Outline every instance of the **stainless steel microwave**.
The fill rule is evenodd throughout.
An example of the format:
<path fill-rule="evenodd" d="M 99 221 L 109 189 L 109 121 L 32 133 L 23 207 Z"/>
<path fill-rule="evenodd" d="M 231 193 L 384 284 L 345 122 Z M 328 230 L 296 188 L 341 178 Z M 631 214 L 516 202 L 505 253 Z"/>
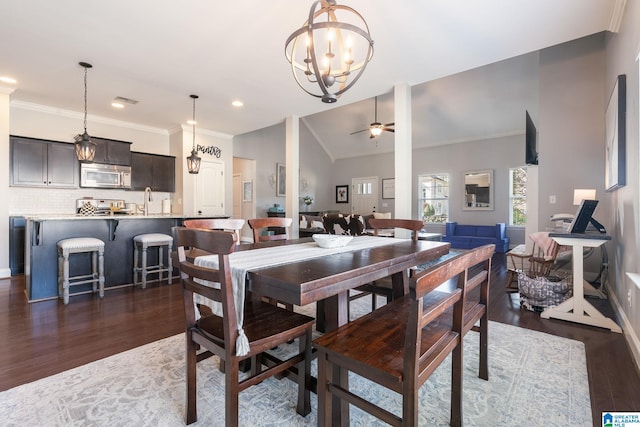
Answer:
<path fill-rule="evenodd" d="M 92 163 L 81 163 L 81 171 L 80 186 L 92 188 L 112 188 L 127 189 L 131 188 L 131 166 L 112 165 Z"/>

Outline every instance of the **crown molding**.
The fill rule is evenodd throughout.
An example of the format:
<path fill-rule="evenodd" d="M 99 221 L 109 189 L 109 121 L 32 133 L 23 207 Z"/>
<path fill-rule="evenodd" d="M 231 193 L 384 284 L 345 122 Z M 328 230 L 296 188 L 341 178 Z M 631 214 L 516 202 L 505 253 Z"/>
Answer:
<path fill-rule="evenodd" d="M 16 90 L 16 87 L 15 86 L 11 86 L 5 85 L 0 83 L 0 93 L 10 95 Z"/>
<path fill-rule="evenodd" d="M 612 10 L 611 16 L 609 21 L 608 30 L 615 33 L 619 32 L 620 27 L 624 14 L 626 4 L 626 0 L 615 0 Z"/>
<path fill-rule="evenodd" d="M 195 135 L 201 135 L 210 136 L 218 138 L 231 140 L 233 139 L 233 135 L 228 134 L 215 131 L 208 130 L 206 129 L 196 128 Z M 192 126 L 183 124 L 179 126 L 181 127 L 172 128 L 172 131 L 175 130 L 174 134 L 180 131 L 184 132 L 192 132 Z"/>
<path fill-rule="evenodd" d="M 83 120 L 84 114 L 79 112 L 32 103 L 21 101 L 11 101 L 11 107 L 29 111 L 44 113 L 54 115 L 61 117 Z M 168 135 L 168 130 L 160 128 L 142 125 L 130 122 L 119 120 L 88 114 L 87 119 L 92 122 L 114 126 L 134 130 L 141 131 L 163 135 Z"/>

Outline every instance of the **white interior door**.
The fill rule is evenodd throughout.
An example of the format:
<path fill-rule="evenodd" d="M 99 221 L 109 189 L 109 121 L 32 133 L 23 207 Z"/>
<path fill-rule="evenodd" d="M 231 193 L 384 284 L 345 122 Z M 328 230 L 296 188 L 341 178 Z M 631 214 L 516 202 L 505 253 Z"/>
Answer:
<path fill-rule="evenodd" d="M 207 161 L 203 159 L 201 163 L 200 171 L 196 176 L 196 193 L 195 208 L 196 214 L 209 215 L 225 215 L 225 208 L 224 204 L 225 198 L 224 162 L 215 161 Z"/>
<path fill-rule="evenodd" d="M 364 178 L 353 178 L 351 191 L 352 195 L 352 204 L 351 213 L 363 215 L 367 215 L 377 211 L 378 195 L 378 177 L 366 177 Z"/>

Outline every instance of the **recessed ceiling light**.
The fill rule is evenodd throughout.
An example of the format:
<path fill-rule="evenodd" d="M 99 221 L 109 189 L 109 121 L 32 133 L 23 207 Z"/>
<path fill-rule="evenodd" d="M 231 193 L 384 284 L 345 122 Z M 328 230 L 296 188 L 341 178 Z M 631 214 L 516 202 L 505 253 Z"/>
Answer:
<path fill-rule="evenodd" d="M 187 124 L 192 125 L 194 125 L 198 123 L 194 120 L 191 120 L 191 119 L 187 121 Z"/>
<path fill-rule="evenodd" d="M 120 109 L 124 108 L 124 105 L 122 103 L 116 102 L 112 102 L 112 107 Z"/>
<path fill-rule="evenodd" d="M 17 82 L 16 80 L 10 77 L 4 76 L 0 76 L 0 81 L 4 83 L 12 84 L 16 84 Z"/>
<path fill-rule="evenodd" d="M 236 100 L 237 101 L 233 101 L 232 104 L 235 107 L 242 107 L 244 105 L 242 101 Z"/>

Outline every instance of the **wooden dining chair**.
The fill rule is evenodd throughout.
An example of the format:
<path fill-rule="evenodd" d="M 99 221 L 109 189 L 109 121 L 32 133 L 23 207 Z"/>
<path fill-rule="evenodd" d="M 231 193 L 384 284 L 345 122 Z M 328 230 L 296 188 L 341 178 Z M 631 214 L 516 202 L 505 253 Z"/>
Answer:
<path fill-rule="evenodd" d="M 289 240 L 289 234 L 288 229 L 292 223 L 292 218 L 268 217 L 270 218 L 259 218 L 249 219 L 248 223 L 253 232 L 254 243 L 266 241 L 281 240 Z M 263 230 L 269 227 L 277 227 L 281 229 L 282 233 L 278 234 L 262 234 Z"/>
<path fill-rule="evenodd" d="M 177 238 L 179 265 L 183 287 L 186 331 L 187 406 L 185 423 L 190 424 L 197 421 L 196 394 L 196 363 L 213 355 L 225 362 L 225 426 L 238 426 L 239 393 L 271 376 L 282 374 L 289 368 L 296 367 L 298 389 L 297 412 L 304 417 L 310 412 L 310 381 L 311 343 L 313 318 L 289 311 L 261 301 L 249 298 L 245 299 L 243 329 L 248 341 L 249 349 L 246 355 L 237 355 L 236 344 L 239 334 L 229 256 L 233 252 L 235 240 L 232 232 L 204 230 L 174 227 Z M 295 339 L 299 339 L 298 351 L 289 357 L 263 370 L 261 353 Z M 219 268 L 214 269 L 196 265 L 185 256 L 185 247 L 194 247 L 212 254 L 217 254 Z M 222 304 L 222 316 L 212 314 L 196 319 L 194 305 L 194 293 Z M 252 362 L 251 373 L 239 380 L 239 362 L 250 358 Z M 219 289 L 201 283 L 219 283 Z M 204 353 L 195 353 L 199 347 L 206 349 Z"/>
<path fill-rule="evenodd" d="M 396 228 L 407 230 L 411 232 L 411 237 L 413 241 L 418 241 L 418 233 L 424 228 L 424 222 L 419 220 L 403 219 L 376 219 L 372 218 L 368 222 L 373 229 L 374 237 L 387 232 L 393 233 Z M 371 307 L 372 312 L 377 306 L 377 295 L 385 296 L 387 304 L 393 300 L 393 290 L 390 276 L 383 279 L 357 287 L 354 290 L 359 292 L 350 293 L 349 298 L 349 302 L 359 298 L 371 295 L 372 300 Z"/>
<path fill-rule="evenodd" d="M 348 425 L 350 403 L 391 425 L 398 426 L 418 426 L 419 389 L 440 364 L 452 353 L 451 384 L 451 404 L 450 425 L 457 426 L 462 425 L 462 388 L 463 384 L 462 339 L 464 331 L 464 307 L 468 289 L 485 274 L 470 276 L 470 268 L 489 259 L 495 250 L 495 245 L 488 245 L 457 254 L 447 260 L 417 274 L 410 281 L 410 293 L 360 318 L 314 340 L 314 346 L 318 351 L 318 426 Z M 350 371 L 402 395 L 402 406 L 401 417 L 368 401 L 348 388 Z M 456 285 L 454 290 L 440 290 L 441 285 L 451 279 L 455 280 Z"/>
<path fill-rule="evenodd" d="M 183 223 L 184 227 L 191 228 L 214 230 L 233 231 L 236 237 L 236 243 L 240 244 L 240 231 L 245 223 L 245 219 L 221 218 L 210 218 L 208 219 L 194 219 L 184 220 Z"/>

